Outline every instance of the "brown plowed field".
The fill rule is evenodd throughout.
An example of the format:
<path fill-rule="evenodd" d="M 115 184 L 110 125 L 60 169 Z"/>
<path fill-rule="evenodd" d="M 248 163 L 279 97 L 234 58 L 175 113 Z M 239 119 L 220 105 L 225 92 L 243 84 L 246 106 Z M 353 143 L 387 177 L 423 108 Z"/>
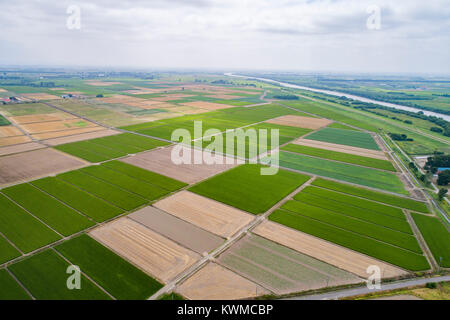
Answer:
<path fill-rule="evenodd" d="M 180 164 L 178 165 L 172 162 L 171 155 L 173 147 L 168 147 L 146 152 L 121 160 L 122 161 L 172 178 L 191 184 L 200 181 L 234 167 L 238 164 L 216 164 L 212 165 L 202 164 Z M 203 152 L 210 153 L 206 151 L 196 150 L 191 149 L 193 153 L 192 160 L 197 156 L 201 156 Z M 226 161 L 231 159 L 225 157 L 223 162 L 226 163 Z"/>
<path fill-rule="evenodd" d="M 300 138 L 292 142 L 295 144 L 324 149 L 327 150 L 346 153 L 362 156 L 385 160 L 389 160 L 383 151 L 379 151 L 361 148 L 342 145 L 324 142 L 313 140 L 304 139 Z"/>
<path fill-rule="evenodd" d="M 105 245 L 149 274 L 166 283 L 196 262 L 201 256 L 191 251 L 180 246 L 174 242 L 162 236 L 142 225 L 126 217 L 124 217 L 99 227 L 91 231 L 90 235 Z"/>
<path fill-rule="evenodd" d="M 333 121 L 327 119 L 307 117 L 301 116 L 291 115 L 282 116 L 277 118 L 266 121 L 268 123 L 283 125 L 311 129 L 318 129 L 327 126 L 333 122 Z"/>
<path fill-rule="evenodd" d="M 196 194 L 186 191 L 181 191 L 169 197 L 156 202 L 154 206 L 175 216 L 210 232 L 226 238 L 230 237 L 246 225 L 252 221 L 255 217 L 242 211 Z"/>
<path fill-rule="evenodd" d="M 3 156 L 11 154 L 17 153 L 39 149 L 44 148 L 45 146 L 41 144 L 33 142 L 29 142 L 31 143 L 26 143 L 15 145 L 0 147 L 0 156 Z"/>
<path fill-rule="evenodd" d="M 132 213 L 128 217 L 151 229 L 183 246 L 200 254 L 207 253 L 211 251 L 225 241 L 221 238 L 207 231 L 156 208 L 149 206 Z"/>
<path fill-rule="evenodd" d="M 86 140 L 103 137 L 112 135 L 119 134 L 119 132 L 114 130 L 106 129 L 108 130 L 102 130 L 99 127 L 99 131 L 97 131 L 86 133 L 78 134 L 67 136 L 56 138 L 54 138 L 47 140 L 42 141 L 48 144 L 48 145 L 53 146 L 74 142 Z"/>
<path fill-rule="evenodd" d="M 24 143 L 29 142 L 32 140 L 28 137 L 23 135 L 24 136 L 6 137 L 0 137 L 0 147 L 3 146 L 7 146 Z"/>
<path fill-rule="evenodd" d="M 76 129 L 57 131 L 42 133 L 36 134 L 32 134 L 33 138 L 41 140 L 49 139 L 74 135 L 91 132 L 94 132 L 99 131 L 104 129 L 103 127 L 97 126 L 92 126 L 92 127 Z"/>
<path fill-rule="evenodd" d="M 0 185 L 35 179 L 44 176 L 56 173 L 67 171 L 85 166 L 85 162 L 82 161 L 50 148 L 46 148 L 2 157 L 0 159 Z"/>
<path fill-rule="evenodd" d="M 210 110 L 216 110 L 228 108 L 232 108 L 234 106 L 222 104 L 209 102 L 201 101 L 195 101 L 193 102 L 182 103 L 182 105 L 190 106 L 192 107 Z"/>
<path fill-rule="evenodd" d="M 215 263 L 209 263 L 180 285 L 176 291 L 185 297 L 192 300 L 231 300 L 252 298 L 256 296 L 260 296 L 271 293 L 270 292 L 253 282 Z"/>
<path fill-rule="evenodd" d="M 366 273 L 367 267 L 371 265 L 376 265 L 380 267 L 382 275 L 386 278 L 391 278 L 401 276 L 408 273 L 403 270 L 362 254 L 353 251 L 328 242 L 312 236 L 269 221 L 265 221 L 251 232 L 273 241 L 317 259 L 357 275 L 363 278 L 367 278 L 370 274 Z"/>
<path fill-rule="evenodd" d="M 20 126 L 29 133 L 32 134 L 36 134 L 48 132 L 68 130 L 81 129 L 96 127 L 97 125 L 91 122 L 79 119 L 73 119 L 71 120 L 67 120 L 46 122 L 23 124 Z"/>
<path fill-rule="evenodd" d="M 78 118 L 68 113 L 66 113 L 60 112 L 62 113 L 45 114 L 29 115 L 17 116 L 9 117 L 10 119 L 16 123 L 21 124 L 35 123 L 44 122 L 58 121 L 65 120 L 76 119 Z"/>

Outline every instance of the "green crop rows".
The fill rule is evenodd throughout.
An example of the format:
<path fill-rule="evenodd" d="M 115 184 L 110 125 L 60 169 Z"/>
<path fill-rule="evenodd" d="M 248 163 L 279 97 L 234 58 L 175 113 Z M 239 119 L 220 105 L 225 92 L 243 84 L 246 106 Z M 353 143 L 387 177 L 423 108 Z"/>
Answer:
<path fill-rule="evenodd" d="M 362 132 L 342 129 L 332 128 L 324 128 L 307 136 L 306 139 L 314 140 L 337 144 L 345 145 L 362 148 L 376 150 L 380 150 L 378 146 L 375 141 L 369 133 Z"/>
<path fill-rule="evenodd" d="M 390 161 L 361 156 L 339 152 L 327 150 L 311 147 L 293 144 L 289 144 L 281 148 L 281 150 L 302 154 L 332 160 L 374 168 L 379 169 L 391 171 L 395 172 L 396 171 L 393 165 Z"/>
<path fill-rule="evenodd" d="M 318 178 L 313 181 L 313 185 L 329 189 L 348 194 L 372 200 L 407 209 L 425 213 L 430 213 L 425 203 L 411 199 L 396 196 L 379 192 L 344 184 L 329 180 Z"/>
<path fill-rule="evenodd" d="M 261 170 L 264 166 L 253 164 L 246 164 L 232 169 L 209 179 L 194 186 L 188 190 L 210 198 L 249 212 L 255 214 L 263 213 L 292 192 L 301 185 L 307 181 L 310 177 L 280 169 L 276 175 L 261 175 Z"/>

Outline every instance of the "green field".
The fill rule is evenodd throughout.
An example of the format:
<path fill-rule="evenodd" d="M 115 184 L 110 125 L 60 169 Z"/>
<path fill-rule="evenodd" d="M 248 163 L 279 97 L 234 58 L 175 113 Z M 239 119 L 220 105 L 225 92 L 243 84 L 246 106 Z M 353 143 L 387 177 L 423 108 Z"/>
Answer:
<path fill-rule="evenodd" d="M 394 173 L 342 163 L 292 153 L 286 152 L 280 152 L 279 161 L 279 165 L 283 167 L 322 176 L 370 187 L 402 194 L 407 194 L 403 184 L 400 180 Z M 266 158 L 261 161 L 266 161 Z"/>
<path fill-rule="evenodd" d="M 395 172 L 396 171 L 393 165 L 390 161 L 378 159 L 345 153 L 333 151 L 317 148 L 306 146 L 299 145 L 295 144 L 289 144 L 281 148 L 281 150 L 298 153 L 321 158 L 332 160 L 374 168 L 379 169 L 391 171 Z"/>
<path fill-rule="evenodd" d="M 388 262 L 403 268 L 414 271 L 428 270 L 429 266 L 426 258 L 422 255 L 387 244 L 364 236 L 360 234 L 347 231 L 342 229 L 302 215 L 294 212 L 282 210 L 277 210 L 269 216 L 270 220 L 287 226 L 323 239 L 343 246 L 348 248 Z"/>
<path fill-rule="evenodd" d="M 0 193 L 0 232 L 24 253 L 28 253 L 41 247 L 60 239 L 60 236 L 36 219 L 31 215 L 9 200 Z M 1 252 L 9 252 L 5 249 L 0 251 Z"/>
<path fill-rule="evenodd" d="M 370 134 L 368 133 L 343 129 L 331 128 L 328 127 L 315 132 L 307 136 L 306 139 L 314 140 L 337 144 L 345 145 L 362 148 L 376 150 L 380 150 L 377 144 Z"/>
<path fill-rule="evenodd" d="M 63 235 L 67 236 L 85 229 L 94 225 L 94 222 L 55 199 L 29 184 L 25 183 L 3 189 L 2 192 L 12 199 L 20 205 L 54 229 Z"/>
<path fill-rule="evenodd" d="M 102 222 L 123 213 L 123 210 L 117 207 L 112 205 L 107 202 L 88 193 L 62 180 L 60 180 L 54 177 L 48 177 L 30 182 L 35 186 L 44 191 L 73 208 L 86 215 L 98 222 Z"/>
<path fill-rule="evenodd" d="M 305 190 L 295 196 L 294 199 L 305 203 L 314 206 L 362 220 L 368 222 L 380 225 L 381 226 L 409 234 L 413 234 L 411 229 L 405 218 L 395 218 L 381 211 L 377 211 L 350 204 L 333 199 L 326 198 L 309 192 L 309 186 Z"/>
<path fill-rule="evenodd" d="M 417 213 L 411 213 L 415 223 L 419 229 L 434 257 L 436 261 L 441 267 L 448 268 L 450 267 L 450 234 L 446 227 L 436 218 L 432 217 L 428 217 Z"/>
<path fill-rule="evenodd" d="M 4 269 L 0 269 L 0 300 L 30 300 L 31 298 L 25 291 L 14 279 L 8 272 L 8 271 Z"/>
<path fill-rule="evenodd" d="M 87 174 L 86 174 L 79 170 L 76 170 L 58 175 L 57 178 L 63 180 L 112 204 L 127 211 L 148 203 L 148 200 L 132 192 L 111 184 Z"/>
<path fill-rule="evenodd" d="M 344 230 L 362 235 L 362 236 L 369 237 L 419 254 L 423 253 L 417 241 L 413 235 L 397 231 L 381 226 L 381 225 L 354 218 L 336 211 L 327 210 L 317 206 L 297 201 L 287 201 L 280 209 L 293 212 L 301 215 Z"/>
<path fill-rule="evenodd" d="M 17 278 L 30 292 L 36 299 L 43 300 L 89 300 L 110 299 L 110 297 L 103 292 L 83 275 L 81 277 L 81 289 L 77 290 L 69 290 L 66 284 L 69 276 L 66 272 L 69 265 L 66 261 L 51 249 L 49 249 L 10 266 L 8 268 Z"/>
<path fill-rule="evenodd" d="M 114 253 L 87 235 L 83 235 L 65 242 L 55 248 L 59 252 L 75 265 L 79 266 L 81 270 L 113 296 L 117 299 L 146 299 L 161 288 L 162 284 L 148 276 L 142 271 Z"/>
<path fill-rule="evenodd" d="M 158 140 L 128 133 L 121 134 L 84 141 L 70 143 L 57 146 L 55 148 L 59 150 L 70 154 L 91 162 L 100 162 L 125 156 L 131 154 L 153 149 L 157 147 L 169 145 L 169 143 Z"/>
<path fill-rule="evenodd" d="M 12 124 L 6 119 L 6 118 L 1 115 L 0 116 L 0 126 L 4 126 Z"/>
<path fill-rule="evenodd" d="M 424 202 L 417 201 L 412 199 L 405 198 L 379 192 L 340 183 L 334 181 L 317 178 L 312 183 L 313 185 L 329 189 L 348 194 L 364 198 L 407 209 L 411 210 L 425 213 L 429 213 L 427 206 Z"/>
<path fill-rule="evenodd" d="M 305 175 L 299 174 L 284 170 L 279 170 L 277 174 L 273 175 L 261 175 L 261 169 L 264 166 L 253 164 L 245 164 L 237 167 L 213 177 L 190 188 L 189 190 L 196 193 L 235 207 L 254 214 L 263 213 L 307 181 L 310 177 Z"/>
<path fill-rule="evenodd" d="M 35 114 L 43 114 L 54 113 L 58 111 L 53 108 L 52 108 L 47 105 L 40 103 L 29 103 L 25 104 L 18 104 L 4 105 L 0 105 L 0 110 L 1 110 L 7 113 L 7 115 L 12 116 L 32 115 Z"/>

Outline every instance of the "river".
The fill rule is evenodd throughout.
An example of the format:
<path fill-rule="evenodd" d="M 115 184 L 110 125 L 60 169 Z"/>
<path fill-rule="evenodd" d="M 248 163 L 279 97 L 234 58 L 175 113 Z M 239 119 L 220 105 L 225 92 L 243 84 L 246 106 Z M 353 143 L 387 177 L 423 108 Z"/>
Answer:
<path fill-rule="evenodd" d="M 448 115 L 420 109 L 387 102 L 379 101 L 367 98 L 345 93 L 329 90 L 318 89 L 297 85 L 270 79 L 241 75 L 237 75 L 230 73 L 225 73 L 226 76 L 236 77 L 243 78 L 251 79 L 273 83 L 275 83 L 281 86 L 289 88 L 306 90 L 321 93 L 327 94 L 335 96 L 344 97 L 363 102 L 376 104 L 392 108 L 413 112 L 423 112 L 425 115 L 438 117 L 450 122 L 450 116 Z"/>

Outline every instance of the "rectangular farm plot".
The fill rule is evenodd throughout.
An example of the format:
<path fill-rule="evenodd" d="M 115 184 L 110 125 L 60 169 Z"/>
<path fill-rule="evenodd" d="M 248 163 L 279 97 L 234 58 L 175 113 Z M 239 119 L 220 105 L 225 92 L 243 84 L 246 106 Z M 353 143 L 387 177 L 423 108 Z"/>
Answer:
<path fill-rule="evenodd" d="M 394 206 L 411 210 L 425 213 L 429 213 L 426 203 L 407 198 L 392 195 L 362 188 L 329 180 L 318 178 L 313 181 L 312 185 L 355 196 L 379 202 Z"/>
<path fill-rule="evenodd" d="M 94 225 L 95 223 L 86 217 L 52 197 L 29 184 L 22 184 L 2 189 L 2 193 L 6 195 L 28 211 L 40 219 L 52 228 L 65 236 L 67 236 L 85 229 Z"/>
<path fill-rule="evenodd" d="M 337 206 L 334 208 L 329 206 L 336 211 L 321 208 L 327 206 L 327 204 L 320 203 L 316 205 L 311 205 L 305 201 L 314 202 L 308 197 L 304 200 L 306 193 L 300 193 L 300 197 L 294 197 L 301 201 L 287 201 L 280 209 L 300 214 L 303 216 L 308 217 L 338 228 L 363 235 L 416 253 L 421 254 L 421 249 L 415 237 L 411 234 L 400 232 L 366 220 L 355 218 L 358 214 L 353 212 L 351 217 L 347 211 Z"/>
<path fill-rule="evenodd" d="M 31 298 L 26 292 L 8 272 L 6 269 L 0 269 L 0 300 L 31 300 Z"/>
<path fill-rule="evenodd" d="M 13 154 L 40 149 L 45 148 L 45 146 L 41 144 L 33 142 L 29 142 L 31 143 L 27 143 L 16 145 L 15 145 L 0 147 L 0 156 L 3 156 Z"/>
<path fill-rule="evenodd" d="M 265 221 L 256 227 L 252 232 L 260 236 L 322 261 L 359 276 L 366 279 L 370 276 L 367 272 L 367 268 L 372 265 L 376 265 L 380 267 L 383 278 L 392 278 L 401 276 L 407 274 L 406 271 L 370 257 L 366 255 L 356 252 L 302 232 L 289 228 L 280 224 L 269 221 Z"/>
<path fill-rule="evenodd" d="M 119 134 L 119 132 L 114 130 L 106 129 L 108 130 L 101 130 L 93 132 L 84 133 L 67 136 L 63 137 L 53 138 L 43 141 L 48 145 L 53 146 L 64 144 L 81 141 L 93 139 L 103 137 Z"/>
<path fill-rule="evenodd" d="M 411 213 L 415 223 L 419 229 L 426 242 L 432 253 L 437 263 L 440 267 L 449 268 L 450 266 L 450 234 L 446 227 L 442 223 L 440 220 L 434 217 L 429 217 L 415 213 Z"/>
<path fill-rule="evenodd" d="M 182 104 L 191 107 L 204 109 L 211 110 L 218 110 L 228 108 L 230 108 L 234 106 L 230 105 L 216 103 L 204 101 L 195 101 L 191 102 L 187 102 Z"/>
<path fill-rule="evenodd" d="M 77 170 L 65 173 L 57 176 L 58 179 L 61 179 L 81 189 L 114 205 L 127 211 L 148 203 L 148 200 L 136 194 L 125 189 L 111 184 Z"/>
<path fill-rule="evenodd" d="M 31 139 L 28 137 L 24 135 L 23 136 L 5 137 L 0 137 L 0 147 L 13 146 L 11 145 L 22 144 L 29 142 L 31 142 Z"/>
<path fill-rule="evenodd" d="M 427 260 L 422 254 L 418 254 L 374 239 L 355 232 L 349 231 L 329 224 L 319 219 L 312 218 L 297 212 L 282 210 L 277 210 L 269 216 L 270 220 L 311 235 L 375 258 L 397 266 L 407 270 L 418 271 L 429 270 L 429 265 Z"/>
<path fill-rule="evenodd" d="M 22 131 L 17 128 L 18 127 L 12 126 L 0 126 L 0 136 L 1 138 L 6 137 L 10 137 L 19 136 L 23 135 Z"/>
<path fill-rule="evenodd" d="M 124 212 L 123 210 L 113 205 L 78 188 L 73 185 L 54 177 L 48 177 L 31 182 L 33 185 L 82 213 L 98 222 L 102 222 L 112 218 Z"/>
<path fill-rule="evenodd" d="M 168 213 L 210 232 L 225 238 L 229 238 L 242 228 L 252 221 L 254 217 L 242 211 L 213 200 L 209 199 L 187 191 L 182 191 L 155 203 L 154 206 Z"/>
<path fill-rule="evenodd" d="M 327 150 L 306 146 L 295 144 L 289 144 L 280 148 L 281 150 L 310 156 L 352 164 L 354 164 L 372 168 L 385 170 L 395 172 L 396 170 L 391 162 L 387 160 L 376 159 L 362 156 Z"/>
<path fill-rule="evenodd" d="M 171 158 L 172 151 L 174 147 L 169 147 L 147 152 L 120 160 L 122 161 L 141 168 L 155 172 L 165 176 L 191 184 L 205 179 L 236 166 L 236 161 L 235 161 L 224 156 L 223 164 L 216 164 L 212 165 L 202 164 L 175 164 Z M 211 155 L 211 153 L 207 151 L 203 151 L 194 149 L 186 148 L 187 152 L 191 151 L 191 159 L 195 159 L 197 157 L 202 158 L 207 155 Z"/>
<path fill-rule="evenodd" d="M 281 151 L 279 158 L 279 165 L 282 167 L 340 180 L 352 183 L 389 191 L 401 194 L 408 194 L 400 178 L 394 173 L 342 163 L 319 158 L 315 158 L 299 154 L 292 153 Z"/>
<path fill-rule="evenodd" d="M 146 299 L 162 287 L 162 284 L 150 277 L 142 271 L 108 249 L 87 235 L 85 234 L 65 242 L 57 246 L 56 250 L 69 260 L 73 264 L 79 266 L 82 271 L 117 299 Z"/>
<path fill-rule="evenodd" d="M 181 284 L 177 289 L 178 293 L 191 300 L 232 300 L 252 298 L 270 293 L 269 291 L 257 284 L 215 263 L 208 263 L 208 264 Z"/>
<path fill-rule="evenodd" d="M 235 168 L 207 180 L 190 188 L 189 190 L 201 195 L 224 203 L 245 211 L 255 214 L 263 213 L 294 191 L 311 178 L 308 176 L 280 169 L 275 175 L 262 175 L 261 170 L 265 166 L 253 164 L 247 164 Z"/>
<path fill-rule="evenodd" d="M 227 267 L 249 279 L 278 294 L 283 294 L 336 286 L 362 282 L 359 278 L 347 272 L 305 255 L 255 235 L 245 237 L 220 256 L 218 260 Z"/>
<path fill-rule="evenodd" d="M 22 124 L 21 127 L 26 131 L 31 134 L 37 134 L 49 132 L 70 130 L 74 129 L 87 128 L 97 127 L 97 125 L 91 122 L 86 121 L 79 118 L 80 119 L 76 119 L 59 121 L 39 122 L 26 124 Z"/>
<path fill-rule="evenodd" d="M 183 246 L 200 254 L 209 252 L 224 242 L 224 239 L 185 221 L 156 208 L 149 206 L 132 213 L 128 217 L 137 222 L 182 245 Z"/>
<path fill-rule="evenodd" d="M 306 139 L 315 140 L 332 143 L 336 144 L 345 145 L 362 148 L 376 150 L 381 150 L 373 138 L 369 133 L 355 131 L 342 129 L 330 128 L 324 128 L 307 136 Z"/>
<path fill-rule="evenodd" d="M 125 156 L 132 153 L 136 153 L 156 148 L 162 146 L 168 145 L 169 143 L 137 135 L 126 133 L 83 141 L 60 145 L 55 147 L 57 149 L 81 158 L 91 162 L 99 162 Z"/>
<path fill-rule="evenodd" d="M 201 256 L 191 251 L 180 246 L 174 242 L 158 234 L 144 226 L 128 218 L 124 217 L 102 226 L 91 231 L 90 235 L 103 244 L 134 264 L 141 269 L 160 280 L 166 283 L 183 271 L 195 263 Z"/>
<path fill-rule="evenodd" d="M 10 266 L 8 268 L 17 278 L 30 292 L 37 300 L 108 300 L 111 298 L 83 275 L 81 275 L 81 289 L 77 290 L 69 290 L 66 284 L 68 278 L 67 269 L 70 264 L 51 249 L 49 249 Z"/>
<path fill-rule="evenodd" d="M 51 113 L 24 115 L 10 117 L 15 123 L 20 124 L 38 123 L 45 122 L 51 122 L 60 121 L 64 120 L 77 119 L 77 117 L 69 113 L 61 112 L 57 112 L 55 113 Z"/>
<path fill-rule="evenodd" d="M 0 194 L 0 232 L 20 250 L 25 253 L 28 253 L 39 248 L 56 241 L 62 238 L 27 212 L 8 199 L 2 194 Z"/>
<path fill-rule="evenodd" d="M 327 119 L 319 118 L 315 118 L 302 116 L 292 115 L 287 115 L 266 121 L 269 123 L 297 127 L 311 129 L 315 130 L 320 128 L 325 127 L 333 122 L 333 121 Z"/>
<path fill-rule="evenodd" d="M 49 148 L 0 157 L 0 185 L 35 179 L 47 175 L 82 167 L 86 164 L 82 161 Z"/>

